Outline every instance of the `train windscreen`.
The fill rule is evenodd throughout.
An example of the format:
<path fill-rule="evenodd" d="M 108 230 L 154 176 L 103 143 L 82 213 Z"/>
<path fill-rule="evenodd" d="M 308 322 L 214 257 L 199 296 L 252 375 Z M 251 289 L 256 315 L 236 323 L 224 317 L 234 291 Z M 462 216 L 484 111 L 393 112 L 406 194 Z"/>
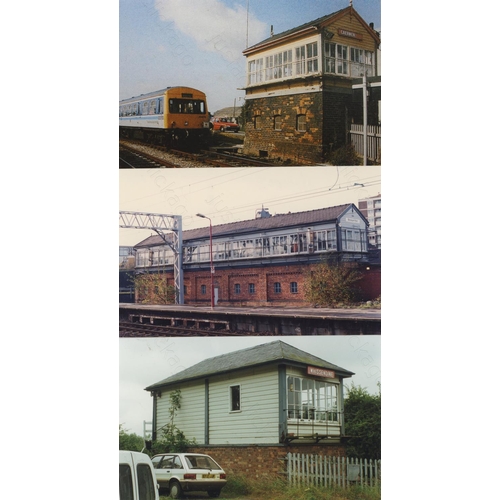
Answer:
<path fill-rule="evenodd" d="M 169 113 L 194 114 L 205 114 L 205 103 L 203 100 L 187 99 L 169 99 Z"/>

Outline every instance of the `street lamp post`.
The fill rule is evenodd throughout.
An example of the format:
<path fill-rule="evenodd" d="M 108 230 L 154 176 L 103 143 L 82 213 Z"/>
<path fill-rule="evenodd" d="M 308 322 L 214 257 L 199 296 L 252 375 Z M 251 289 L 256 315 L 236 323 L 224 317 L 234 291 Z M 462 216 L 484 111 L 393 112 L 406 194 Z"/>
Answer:
<path fill-rule="evenodd" d="M 211 218 L 208 217 L 202 214 L 198 213 L 199 214 L 195 214 L 199 217 L 204 218 L 209 220 L 209 229 L 210 263 L 210 275 L 211 287 L 210 285 L 211 291 L 211 308 L 213 311 L 214 307 L 214 285 L 213 281 L 214 271 L 213 261 L 212 240 L 212 223 Z"/>

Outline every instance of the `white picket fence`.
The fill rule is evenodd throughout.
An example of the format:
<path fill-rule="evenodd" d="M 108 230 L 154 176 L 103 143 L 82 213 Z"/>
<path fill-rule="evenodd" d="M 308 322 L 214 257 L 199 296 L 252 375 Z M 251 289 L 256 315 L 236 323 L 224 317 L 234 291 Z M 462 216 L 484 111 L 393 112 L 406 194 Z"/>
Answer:
<path fill-rule="evenodd" d="M 330 487 L 334 485 L 345 488 L 352 485 L 369 486 L 376 486 L 380 484 L 381 478 L 381 460 L 375 460 L 359 459 L 353 458 L 311 455 L 293 453 L 287 453 L 287 473 L 289 484 L 298 485 L 303 484 Z"/>
<path fill-rule="evenodd" d="M 367 126 L 367 158 L 373 161 L 381 161 L 381 126 Z M 364 156 L 363 137 L 363 125 L 355 124 L 351 124 L 350 132 L 351 140 L 357 154 Z"/>

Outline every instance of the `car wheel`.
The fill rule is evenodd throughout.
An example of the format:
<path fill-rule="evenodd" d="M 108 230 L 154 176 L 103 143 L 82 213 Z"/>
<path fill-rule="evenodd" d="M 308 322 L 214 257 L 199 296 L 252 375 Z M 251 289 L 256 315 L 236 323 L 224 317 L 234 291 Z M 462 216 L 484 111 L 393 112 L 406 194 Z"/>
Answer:
<path fill-rule="evenodd" d="M 214 498 L 218 498 L 220 495 L 220 490 L 209 490 L 208 493 L 209 497 Z"/>
<path fill-rule="evenodd" d="M 182 489 L 180 485 L 177 481 L 174 481 L 170 486 L 170 494 L 171 498 L 176 499 L 182 498 Z"/>

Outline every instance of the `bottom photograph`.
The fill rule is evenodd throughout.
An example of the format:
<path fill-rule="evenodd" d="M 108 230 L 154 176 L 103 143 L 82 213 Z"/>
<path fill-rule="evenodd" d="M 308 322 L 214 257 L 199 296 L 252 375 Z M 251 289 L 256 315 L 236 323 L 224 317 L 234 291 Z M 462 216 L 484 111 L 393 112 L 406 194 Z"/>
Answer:
<path fill-rule="evenodd" d="M 123 338 L 119 340 L 120 355 L 119 398 L 120 499 L 208 498 L 213 497 L 240 499 L 379 499 L 381 488 L 381 336 L 273 336 L 275 337 Z"/>

